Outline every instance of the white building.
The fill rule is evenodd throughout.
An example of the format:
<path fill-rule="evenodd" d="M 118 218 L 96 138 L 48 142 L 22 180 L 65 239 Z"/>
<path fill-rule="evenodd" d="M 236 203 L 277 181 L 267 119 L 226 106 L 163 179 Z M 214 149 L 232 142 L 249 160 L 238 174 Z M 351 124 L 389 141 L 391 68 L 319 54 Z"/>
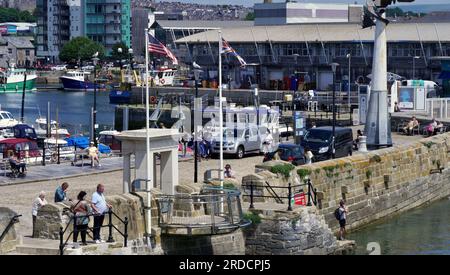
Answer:
<path fill-rule="evenodd" d="M 278 25 L 302 23 L 326 23 L 337 22 L 341 23 L 348 22 L 360 22 L 363 9 L 363 5 L 333 4 L 299 3 L 292 2 L 288 2 L 284 3 L 268 3 L 256 4 L 254 5 L 255 17 L 255 25 Z"/>

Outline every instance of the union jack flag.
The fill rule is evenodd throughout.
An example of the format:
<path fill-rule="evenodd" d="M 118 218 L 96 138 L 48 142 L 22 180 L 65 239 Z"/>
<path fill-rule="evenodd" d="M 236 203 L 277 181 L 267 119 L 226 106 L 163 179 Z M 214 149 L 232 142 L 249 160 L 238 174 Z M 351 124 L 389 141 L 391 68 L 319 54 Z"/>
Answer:
<path fill-rule="evenodd" d="M 221 53 L 224 54 L 226 54 L 230 53 L 235 56 L 238 61 L 241 65 L 241 67 L 245 67 L 247 64 L 243 58 L 232 48 L 226 40 L 222 38 L 222 49 Z"/>
<path fill-rule="evenodd" d="M 178 61 L 175 55 L 165 46 L 157 39 L 149 33 L 148 35 L 149 37 L 148 48 L 149 52 L 159 54 L 166 56 L 171 60 L 174 65 L 178 65 Z"/>

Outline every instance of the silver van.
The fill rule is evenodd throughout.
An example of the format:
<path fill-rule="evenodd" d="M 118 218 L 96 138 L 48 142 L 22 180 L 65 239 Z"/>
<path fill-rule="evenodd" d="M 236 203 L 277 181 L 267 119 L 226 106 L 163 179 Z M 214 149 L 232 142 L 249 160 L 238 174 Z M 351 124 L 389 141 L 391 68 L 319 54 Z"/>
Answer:
<path fill-rule="evenodd" d="M 262 142 L 265 137 L 259 136 L 258 129 L 255 125 L 254 127 L 249 127 L 242 129 L 236 129 L 224 128 L 223 147 L 223 153 L 229 155 L 234 155 L 239 159 L 243 158 L 245 154 L 254 153 L 260 153 L 262 149 Z M 216 137 L 212 144 L 212 154 L 220 154 L 220 142 L 218 137 Z"/>

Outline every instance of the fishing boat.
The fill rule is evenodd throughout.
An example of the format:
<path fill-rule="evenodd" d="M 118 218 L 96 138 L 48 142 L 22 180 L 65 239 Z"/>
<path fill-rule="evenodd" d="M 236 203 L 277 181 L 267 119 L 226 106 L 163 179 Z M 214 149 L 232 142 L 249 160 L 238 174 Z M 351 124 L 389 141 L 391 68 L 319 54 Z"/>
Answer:
<path fill-rule="evenodd" d="M 74 70 L 76 71 L 69 71 L 64 75 L 60 77 L 60 79 L 63 85 L 64 89 L 64 90 L 71 91 L 94 91 L 94 83 L 87 80 L 87 76 L 91 73 L 87 72 Z M 96 84 L 97 89 L 104 89 L 103 85 Z"/>
<path fill-rule="evenodd" d="M 155 76 L 153 78 L 153 82 L 155 86 L 173 86 L 174 84 L 174 78 L 177 71 L 176 69 L 166 68 L 162 68 L 154 72 L 153 70 L 153 72 Z"/>
<path fill-rule="evenodd" d="M 131 99 L 131 83 L 128 83 L 122 82 L 118 90 L 111 90 L 110 95 L 109 93 L 110 104 L 126 104 L 130 103 Z"/>
<path fill-rule="evenodd" d="M 6 70 L 0 70 L 0 93 L 14 93 L 23 92 L 24 85 L 26 92 L 36 91 L 35 83 L 37 76 L 35 71 L 24 69 L 15 68 L 13 64 L 11 67 Z M 26 83 L 25 80 L 25 73 L 26 75 Z"/>

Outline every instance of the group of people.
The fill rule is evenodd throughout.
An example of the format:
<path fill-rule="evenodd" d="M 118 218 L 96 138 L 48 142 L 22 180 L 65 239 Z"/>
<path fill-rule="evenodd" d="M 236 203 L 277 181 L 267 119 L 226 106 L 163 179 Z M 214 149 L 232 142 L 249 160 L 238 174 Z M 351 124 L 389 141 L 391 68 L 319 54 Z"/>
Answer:
<path fill-rule="evenodd" d="M 444 127 L 443 123 L 438 121 L 434 118 L 433 118 L 431 122 L 426 126 L 424 128 L 423 134 L 429 136 L 435 135 L 444 128 Z M 408 135 L 412 135 L 414 129 L 421 127 L 419 122 L 415 116 L 413 116 L 407 123 L 405 127 L 403 127 L 403 129 L 404 133 Z"/>
<path fill-rule="evenodd" d="M 69 199 L 67 196 L 67 192 L 69 184 L 65 182 L 55 190 L 54 203 L 64 203 L 70 206 L 71 211 L 74 216 L 75 230 L 73 233 L 73 244 L 77 243 L 79 234 L 81 237 L 81 245 L 87 245 L 86 239 L 88 227 L 90 221 L 90 217 L 93 216 L 93 239 L 95 243 L 101 243 L 105 241 L 101 239 L 101 227 L 102 229 L 105 214 L 113 207 L 106 202 L 104 194 L 105 188 L 103 184 L 98 184 L 95 192 L 93 193 L 90 202 L 86 197 L 88 192 L 82 191 L 79 192 L 76 200 Z M 48 204 L 47 200 L 45 199 L 46 195 L 45 191 L 41 191 L 38 197 L 34 200 L 32 208 L 33 230 L 32 238 L 34 237 L 36 220 L 39 209 Z"/>
<path fill-rule="evenodd" d="M 206 159 L 206 160 L 210 158 L 212 153 L 212 146 L 210 141 L 203 137 L 200 141 L 199 139 L 197 144 L 198 148 L 198 155 L 200 158 Z M 179 142 L 181 149 L 183 157 L 185 157 L 187 153 L 188 149 L 189 149 L 194 152 L 195 148 L 195 142 L 194 137 L 189 135 L 190 134 L 184 134 L 181 138 Z"/>

